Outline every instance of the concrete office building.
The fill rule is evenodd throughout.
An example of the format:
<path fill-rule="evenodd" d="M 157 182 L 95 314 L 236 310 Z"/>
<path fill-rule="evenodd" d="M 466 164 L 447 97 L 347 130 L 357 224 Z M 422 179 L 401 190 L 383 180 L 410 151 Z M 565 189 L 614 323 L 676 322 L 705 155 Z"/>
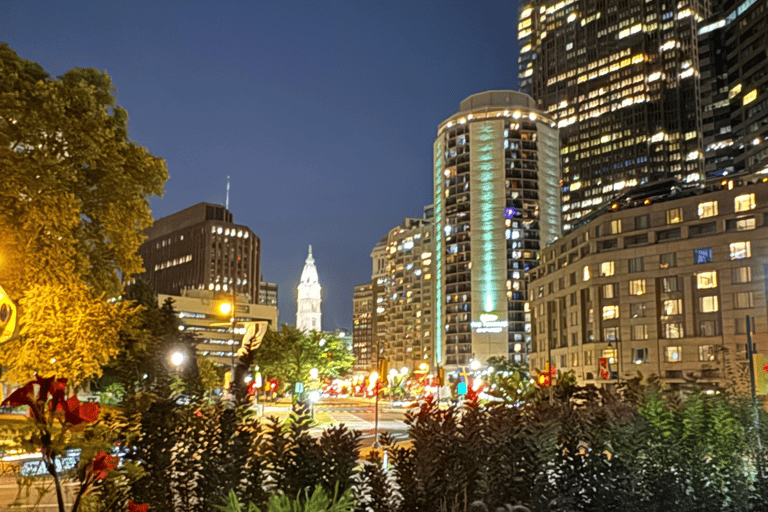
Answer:
<path fill-rule="evenodd" d="M 268 283 L 261 281 L 259 289 L 259 298 L 258 303 L 264 305 L 278 307 L 278 285 L 275 283 Z"/>
<path fill-rule="evenodd" d="M 573 370 L 581 384 L 604 384 L 636 376 L 638 371 L 647 376 L 655 374 L 673 389 L 695 384 L 706 388 L 722 387 L 728 378 L 726 367 L 746 365 L 746 317 L 751 316 L 757 352 L 768 351 L 768 327 L 766 303 L 766 259 L 768 255 L 768 182 L 749 183 L 730 180 L 704 191 L 699 187 L 681 191 L 671 179 L 664 188 L 659 185 L 628 193 L 606 209 L 605 213 L 542 250 L 541 264 L 530 272 L 529 294 L 532 319 L 531 369 L 542 370 L 548 361 L 563 371 Z M 601 376 L 599 366 L 601 357 L 612 367 Z"/>
<path fill-rule="evenodd" d="M 461 102 L 458 112 L 440 123 L 434 146 L 434 179 L 433 306 L 435 330 L 433 336 L 435 360 L 449 369 L 469 365 L 473 357 L 483 364 L 491 356 L 508 356 L 514 361 L 525 361 L 528 353 L 529 325 L 526 310 L 526 284 L 524 272 L 536 266 L 539 250 L 561 236 L 558 136 L 553 118 L 536 110 L 533 99 L 522 93 L 511 91 L 489 91 L 471 96 Z"/>
<path fill-rule="evenodd" d="M 587 214 L 630 188 L 669 178 L 693 184 L 703 179 L 702 131 L 697 33 L 697 21 L 709 15 L 709 3 L 696 0 L 667 1 L 663 0 L 533 0 L 522 4 L 518 25 L 518 40 L 520 45 L 519 76 L 522 91 L 535 97 L 537 108 L 551 116 L 560 130 L 560 147 L 562 170 L 563 229 L 567 232 L 580 223 Z"/>
<path fill-rule="evenodd" d="M 353 353 L 355 357 L 354 370 L 359 373 L 367 373 L 376 369 L 386 333 L 382 320 L 385 316 L 386 308 L 385 285 L 387 281 L 387 267 L 385 254 L 387 238 L 382 237 L 371 252 L 372 265 L 371 282 L 355 286 L 353 301 Z"/>
<path fill-rule="evenodd" d="M 219 307 L 224 301 L 231 301 L 231 296 L 221 296 L 210 290 L 185 290 L 182 295 L 159 294 L 158 298 L 160 305 L 168 298 L 173 300 L 174 309 L 183 329 L 195 335 L 197 353 L 210 357 L 219 364 L 231 365 L 241 341 L 243 333 L 242 325 L 236 328 L 234 334 L 229 326 L 230 316 L 222 314 Z M 247 294 L 238 294 L 235 314 L 236 322 L 267 321 L 271 329 L 277 329 L 278 316 L 277 307 L 249 303 Z"/>
<path fill-rule="evenodd" d="M 152 226 L 144 231 L 148 239 L 140 246 L 139 253 L 144 260 L 145 272 L 138 276 L 148 282 L 156 293 L 180 296 L 186 290 L 206 290 L 218 295 L 231 295 L 234 289 L 236 293 L 245 295 L 249 304 L 258 301 L 260 276 L 260 240 L 247 226 L 234 224 L 232 213 L 222 206 L 205 203 L 200 203 L 189 208 L 155 221 Z"/>

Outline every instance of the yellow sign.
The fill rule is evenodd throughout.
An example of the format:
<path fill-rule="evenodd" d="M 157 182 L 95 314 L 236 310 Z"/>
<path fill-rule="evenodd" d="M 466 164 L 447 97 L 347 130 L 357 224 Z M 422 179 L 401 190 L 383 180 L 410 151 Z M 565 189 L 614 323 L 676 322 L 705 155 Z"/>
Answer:
<path fill-rule="evenodd" d="M 768 395 L 768 355 L 764 354 L 753 354 L 753 359 L 755 378 L 755 389 L 757 395 Z"/>
<path fill-rule="evenodd" d="M 15 336 L 18 325 L 18 317 L 16 305 L 12 302 L 1 286 L 0 289 L 0 343 L 3 343 Z"/>

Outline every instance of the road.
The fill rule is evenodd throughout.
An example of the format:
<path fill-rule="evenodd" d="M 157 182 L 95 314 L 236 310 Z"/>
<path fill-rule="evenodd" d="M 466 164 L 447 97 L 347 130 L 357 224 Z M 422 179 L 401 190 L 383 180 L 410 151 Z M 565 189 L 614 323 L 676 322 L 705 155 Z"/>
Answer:
<path fill-rule="evenodd" d="M 315 406 L 314 414 L 317 425 L 312 428 L 313 432 L 318 434 L 330 426 L 342 424 L 353 430 L 362 432 L 361 440 L 362 448 L 368 448 L 374 444 L 375 416 L 375 405 L 373 400 L 367 399 L 345 398 L 326 398 L 320 400 Z M 387 432 L 395 437 L 399 441 L 408 440 L 407 427 L 403 420 L 406 409 L 402 407 L 394 407 L 387 401 L 381 401 L 379 405 L 379 433 Z M 284 418 L 290 413 L 289 404 L 286 402 L 274 405 L 270 404 L 264 404 L 264 415 Z"/>
<path fill-rule="evenodd" d="M 373 400 L 367 399 L 339 398 L 327 398 L 319 401 L 315 406 L 314 416 L 317 423 L 311 430 L 313 434 L 319 435 L 325 429 L 332 425 L 345 424 L 348 428 L 362 432 L 361 445 L 363 454 L 369 451 L 374 444 L 375 408 Z M 35 478 L 29 489 L 21 489 L 21 498 L 17 499 L 20 490 L 16 477 L 6 464 L 5 471 L 0 471 L 0 510 L 11 512 L 39 511 L 44 512 L 57 510 L 55 494 L 51 486 L 53 481 L 47 476 Z M 379 405 L 379 432 L 389 432 L 399 443 L 408 439 L 407 428 L 403 420 L 406 409 L 402 407 L 394 407 L 387 401 L 381 401 Z M 264 404 L 264 416 L 275 416 L 284 420 L 290 413 L 290 401 Z M 73 498 L 72 485 L 65 484 L 65 495 L 67 504 L 71 504 Z"/>

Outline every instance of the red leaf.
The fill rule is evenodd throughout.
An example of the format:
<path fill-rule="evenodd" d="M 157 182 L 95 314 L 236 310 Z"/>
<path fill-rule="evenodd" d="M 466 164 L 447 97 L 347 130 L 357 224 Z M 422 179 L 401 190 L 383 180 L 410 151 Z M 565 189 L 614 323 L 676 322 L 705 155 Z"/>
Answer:
<path fill-rule="evenodd" d="M 119 457 L 111 455 L 103 451 L 99 451 L 90 462 L 90 468 L 95 478 L 99 480 L 106 478 L 108 471 L 117 468 Z"/>
<path fill-rule="evenodd" d="M 149 506 L 149 504 L 138 504 L 134 503 L 131 499 L 130 501 L 129 499 L 127 512 L 148 512 Z"/>

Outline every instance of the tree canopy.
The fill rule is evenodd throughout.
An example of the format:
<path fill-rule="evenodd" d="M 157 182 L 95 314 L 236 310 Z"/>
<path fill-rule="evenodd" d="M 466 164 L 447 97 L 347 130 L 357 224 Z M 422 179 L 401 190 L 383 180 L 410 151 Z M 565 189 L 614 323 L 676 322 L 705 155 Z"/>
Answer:
<path fill-rule="evenodd" d="M 36 370 L 67 375 L 76 382 L 99 372 L 100 365 L 119 350 L 118 332 L 132 316 L 133 307 L 107 300 L 119 295 L 123 278 L 142 271 L 142 261 L 137 251 L 143 239 L 141 231 L 152 223 L 149 197 L 162 194 L 167 175 L 165 162 L 128 139 L 127 112 L 116 103 L 114 83 L 106 72 L 76 67 L 57 78 L 50 77 L 39 64 L 21 58 L 6 44 L 0 44 L 0 166 L 4 173 L 4 185 L 0 190 L 0 282 L 13 300 L 20 304 L 20 337 L 0 348 L 0 364 L 11 367 L 7 377 L 21 382 Z M 55 352 L 56 368 L 49 366 Z"/>
<path fill-rule="evenodd" d="M 338 377 L 351 367 L 355 358 L 336 335 L 314 331 L 307 334 L 293 327 L 283 325 L 281 331 L 268 331 L 260 347 L 256 350 L 255 361 L 259 366 L 261 372 L 268 378 L 275 378 L 290 389 L 298 382 L 308 382 L 311 368 L 317 368 L 319 377 Z"/>

